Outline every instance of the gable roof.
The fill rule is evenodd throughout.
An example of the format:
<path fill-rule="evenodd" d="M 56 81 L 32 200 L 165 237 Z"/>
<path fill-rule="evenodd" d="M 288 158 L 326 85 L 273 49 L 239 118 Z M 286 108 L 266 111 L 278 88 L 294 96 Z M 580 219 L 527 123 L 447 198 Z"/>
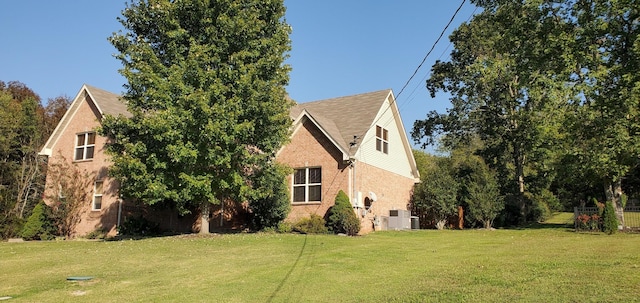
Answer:
<path fill-rule="evenodd" d="M 291 116 L 297 122 L 304 111 L 317 122 L 318 126 L 328 137 L 334 141 L 339 149 L 343 151 L 347 151 L 348 156 L 354 156 L 359 147 L 361 140 L 355 140 L 356 144 L 351 145 L 354 140 L 354 136 L 361 137 L 370 129 L 374 122 L 375 118 L 386 99 L 393 93 L 388 89 L 368 93 L 322 100 L 298 104 L 291 109 Z"/>
<path fill-rule="evenodd" d="M 294 126 L 299 125 L 305 116 L 312 121 L 343 154 L 343 160 L 351 159 L 355 157 L 366 134 L 374 128 L 378 115 L 390 110 L 400 134 L 402 145 L 414 178 L 419 181 L 419 174 L 409 141 L 405 133 L 403 124 L 392 90 L 387 89 L 378 91 L 348 96 L 297 104 L 292 108 L 290 114 L 294 122 Z"/>
<path fill-rule="evenodd" d="M 103 115 L 111 115 L 115 116 L 122 115 L 129 117 L 132 115 L 127 110 L 127 106 L 121 99 L 119 95 L 107 91 L 85 84 L 84 84 L 70 105 L 69 108 L 60 121 L 40 152 L 41 155 L 51 156 L 53 147 L 73 118 L 80 106 L 85 100 L 93 105 L 97 110 L 99 115 L 98 119 L 102 119 Z"/>
<path fill-rule="evenodd" d="M 129 117 L 132 115 L 128 112 L 126 104 L 121 100 L 121 96 L 86 84 L 82 87 L 85 87 L 88 93 L 101 114 L 102 115 L 111 115 L 115 116 L 122 115 Z"/>
<path fill-rule="evenodd" d="M 400 130 L 404 133 L 404 129 L 391 89 L 378 91 L 297 104 L 290 109 L 290 116 L 294 121 L 294 126 L 299 124 L 305 118 L 310 119 L 342 153 L 344 161 L 354 157 L 360 147 L 363 138 L 376 122 L 376 117 L 381 110 L 388 110 L 382 107 L 387 100 Z M 74 99 L 71 105 L 46 143 L 40 154 L 50 156 L 54 145 L 74 116 L 82 102 L 86 100 L 96 107 L 99 114 L 98 120 L 107 115 L 132 117 L 121 97 L 122 96 L 88 85 L 84 84 Z M 418 173 L 407 137 L 403 135 L 402 142 L 413 170 Z M 359 140 L 354 140 L 355 135 Z"/>

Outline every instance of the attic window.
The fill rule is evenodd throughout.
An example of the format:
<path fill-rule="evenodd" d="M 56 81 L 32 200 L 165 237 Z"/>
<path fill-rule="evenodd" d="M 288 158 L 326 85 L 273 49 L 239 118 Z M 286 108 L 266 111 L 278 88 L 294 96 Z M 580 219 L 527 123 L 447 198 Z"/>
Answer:
<path fill-rule="evenodd" d="M 376 150 L 388 154 L 388 130 L 383 128 L 380 126 L 376 126 Z"/>
<path fill-rule="evenodd" d="M 74 159 L 75 161 L 88 160 L 93 159 L 94 155 L 96 132 L 88 132 L 86 133 L 82 133 L 77 135 Z"/>
<path fill-rule="evenodd" d="M 314 168 L 306 168 L 296 169 L 293 176 L 293 202 L 297 203 L 302 202 L 321 202 L 322 175 L 320 166 Z"/>

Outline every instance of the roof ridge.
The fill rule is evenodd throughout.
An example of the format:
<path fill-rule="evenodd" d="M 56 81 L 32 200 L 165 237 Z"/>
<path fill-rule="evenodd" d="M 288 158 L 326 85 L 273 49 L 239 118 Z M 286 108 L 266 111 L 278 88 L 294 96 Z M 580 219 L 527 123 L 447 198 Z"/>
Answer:
<path fill-rule="evenodd" d="M 383 89 L 375 91 L 369 92 L 360 93 L 356 94 L 343 96 L 330 98 L 317 100 L 300 103 L 297 103 L 298 105 L 309 104 L 317 103 L 322 102 L 341 99 L 358 97 L 361 96 L 365 95 L 369 95 L 379 93 L 392 91 L 391 90 L 390 88 L 387 89 Z"/>

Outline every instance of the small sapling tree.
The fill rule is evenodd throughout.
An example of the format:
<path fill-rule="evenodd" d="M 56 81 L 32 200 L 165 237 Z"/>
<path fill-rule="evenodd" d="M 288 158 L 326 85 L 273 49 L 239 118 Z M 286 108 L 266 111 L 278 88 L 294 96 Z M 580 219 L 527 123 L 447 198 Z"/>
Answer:
<path fill-rule="evenodd" d="M 69 238 L 73 237 L 75 228 L 80 221 L 83 207 L 87 206 L 92 199 L 91 192 L 93 185 L 94 175 L 67 161 L 64 156 L 59 155 L 56 161 L 49 164 L 47 175 L 48 181 L 45 190 L 46 199 L 51 208 L 52 218 L 57 230 L 57 234 Z"/>

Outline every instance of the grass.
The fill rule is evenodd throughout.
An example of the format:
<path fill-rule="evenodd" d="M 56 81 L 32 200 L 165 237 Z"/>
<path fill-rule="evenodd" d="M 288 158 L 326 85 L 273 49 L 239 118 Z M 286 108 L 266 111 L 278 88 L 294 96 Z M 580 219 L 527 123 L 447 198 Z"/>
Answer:
<path fill-rule="evenodd" d="M 488 231 L 484 230 L 379 232 L 359 237 L 344 237 L 328 235 L 255 234 L 216 235 L 207 237 L 183 236 L 117 241 L 71 241 L 0 243 L 0 296 L 12 296 L 11 302 L 345 302 L 640 302 L 640 234 L 620 234 L 611 235 L 573 232 L 562 218 L 555 217 L 549 226 L 540 225 L 526 229 Z M 84 282 L 66 282 L 68 276 L 94 276 L 92 280 Z"/>

